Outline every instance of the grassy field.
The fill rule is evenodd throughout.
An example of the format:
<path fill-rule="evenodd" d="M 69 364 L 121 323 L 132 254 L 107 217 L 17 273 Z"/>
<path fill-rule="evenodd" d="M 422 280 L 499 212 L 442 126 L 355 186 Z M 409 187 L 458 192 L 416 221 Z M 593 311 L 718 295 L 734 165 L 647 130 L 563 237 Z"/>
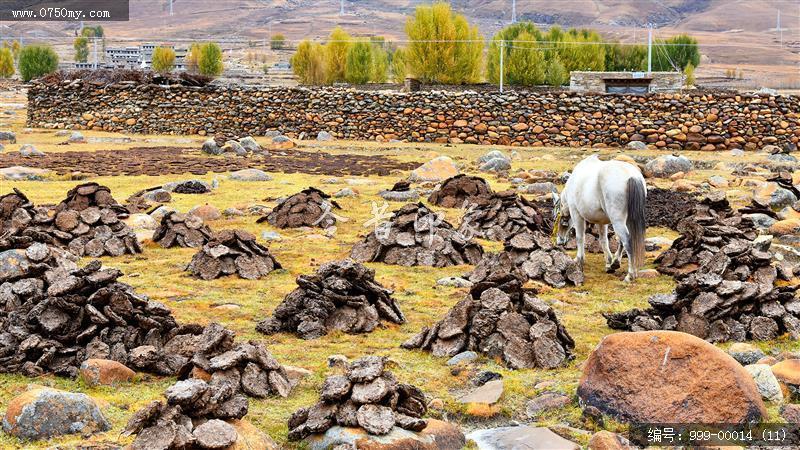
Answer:
<path fill-rule="evenodd" d="M 189 277 L 183 269 L 195 251 L 188 249 L 163 249 L 149 242 L 141 255 L 102 259 L 104 264 L 124 271 L 122 280 L 152 298 L 168 305 L 180 322 L 218 322 L 236 331 L 239 340 L 253 339 L 264 342 L 281 362 L 313 371 L 287 398 L 251 399 L 247 419 L 288 449 L 297 447 L 286 442 L 286 420 L 296 408 L 317 401 L 317 391 L 326 375 L 326 357 L 338 353 L 353 358 L 368 354 L 387 355 L 398 364 L 393 370 L 399 379 L 421 386 L 431 398 L 442 399 L 445 408 L 431 411 L 430 416 L 460 422 L 465 430 L 524 420 L 525 401 L 546 390 L 574 396 L 583 361 L 602 337 L 611 333 L 600 313 L 645 306 L 648 295 L 672 290 L 672 278 L 661 276 L 623 285 L 620 275 L 604 274 L 601 255 L 589 255 L 584 286 L 560 289 L 540 287 L 540 297 L 551 303 L 576 342 L 575 360 L 559 370 L 507 370 L 496 361 L 481 358 L 477 368 L 501 372 L 506 384 L 497 417 L 486 419 L 470 418 L 456 399 L 470 377 L 468 372 L 453 376 L 443 360 L 424 352 L 401 350 L 398 344 L 439 318 L 465 294 L 465 290 L 435 285 L 438 278 L 466 273 L 468 266 L 439 269 L 372 264 L 379 282 L 395 291 L 395 295 L 408 320 L 403 326 L 388 325 L 366 335 L 333 334 L 307 342 L 287 334 L 264 336 L 255 331 L 255 323 L 270 314 L 288 292 L 295 288 L 294 277 L 314 271 L 320 263 L 348 256 L 350 248 L 370 230 L 363 225 L 371 216 L 371 202 L 383 202 L 377 194 L 408 174 L 398 173 L 383 177 L 371 177 L 368 184 L 352 185 L 360 196 L 338 200 L 348 221 L 340 224 L 333 238 L 324 237 L 319 230 L 275 230 L 266 224 L 255 224 L 255 216 L 226 218 L 209 223 L 213 229 L 244 228 L 260 236 L 263 230 L 278 231 L 284 239 L 267 244 L 284 268 L 257 282 L 230 277 L 207 282 Z M 156 398 L 175 380 L 142 374 L 137 381 L 117 388 L 86 386 L 80 382 L 48 376 L 32 379 L 14 375 L 0 375 L 0 406 L 5 404 L 32 383 L 86 393 L 100 400 L 113 427 L 112 431 L 87 438 L 76 436 L 35 443 L 21 442 L 4 434 L 0 435 L 0 448 L 46 448 L 94 443 L 129 443 L 131 439 L 118 436 L 131 413 Z M 331 193 L 349 185 L 342 178 L 338 184 L 322 184 L 326 176 L 273 173 L 274 181 L 250 183 L 231 181 L 223 174 L 152 177 L 99 177 L 91 180 L 110 187 L 118 202 L 140 189 L 186 178 L 219 179 L 219 188 L 206 195 L 174 195 L 170 207 L 183 211 L 207 202 L 222 210 L 229 207 L 245 208 L 253 204 L 274 205 L 274 199 L 313 185 Z M 436 155 L 448 155 L 464 166 L 464 172 L 477 173 L 474 162 L 489 147 L 361 143 L 339 141 L 326 144 L 308 142 L 300 147 L 309 151 L 386 154 L 403 161 L 424 162 Z M 56 145 L 67 138 L 54 136 L 54 130 L 23 130 L 24 110 L 5 121 L 17 134 L 19 144 L 6 145 L 6 151 L 16 151 L 20 144 L 32 143 L 45 152 L 120 149 L 154 141 L 199 149 L 200 137 L 134 136 L 130 144 L 104 144 Z M 593 149 L 541 149 L 518 148 L 514 169 L 567 170 Z M 18 187 L 36 203 L 57 203 L 77 181 L 53 179 L 48 181 L 2 182 L 2 193 Z M 543 425 L 564 423 L 585 429 L 576 400 L 568 407 L 541 418 Z M 730 170 L 695 170 L 689 177 L 700 182 L 715 174 L 730 176 Z M 692 160 L 724 160 L 723 154 L 687 153 Z M 496 191 L 509 187 L 508 181 L 486 176 Z M 747 196 L 746 188 L 730 188 L 730 197 L 742 200 Z M 650 229 L 647 236 L 676 236 L 670 230 Z M 458 223 L 458 210 L 444 210 L 449 221 Z M 787 347 L 789 343 L 764 343 L 764 349 Z M 102 132 L 83 132 L 86 137 L 112 136 Z M 484 242 L 486 249 L 497 250 L 500 244 Z M 582 434 L 574 438 L 585 445 L 588 438 Z M 618 151 L 607 149 L 600 153 L 612 155 Z M 656 254 L 648 254 L 648 268 Z M 773 406 L 770 417 L 778 417 Z M 391 203 L 392 210 L 403 204 Z"/>

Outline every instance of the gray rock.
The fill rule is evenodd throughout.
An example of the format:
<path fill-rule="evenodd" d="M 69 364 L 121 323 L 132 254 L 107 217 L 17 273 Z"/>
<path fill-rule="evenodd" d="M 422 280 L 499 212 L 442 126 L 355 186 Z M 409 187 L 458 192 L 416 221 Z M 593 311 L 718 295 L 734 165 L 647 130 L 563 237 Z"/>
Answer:
<path fill-rule="evenodd" d="M 657 178 L 668 178 L 672 175 L 679 172 L 689 172 L 692 168 L 692 164 L 690 160 L 684 156 L 662 155 L 648 162 L 645 166 L 645 176 Z"/>
<path fill-rule="evenodd" d="M 22 166 L 13 166 L 0 169 L 0 177 L 5 180 L 18 181 L 24 180 L 35 181 L 41 181 L 53 173 L 51 170 L 45 169 L 33 168 Z"/>
<path fill-rule="evenodd" d="M 258 152 L 262 150 L 261 146 L 256 142 L 254 138 L 248 136 L 243 138 L 239 139 L 238 143 L 248 152 Z"/>
<path fill-rule="evenodd" d="M 543 413 L 551 410 L 563 408 L 568 405 L 571 401 L 570 397 L 566 395 L 558 393 L 544 393 L 528 401 L 526 405 L 526 413 L 529 419 L 535 419 Z"/>
<path fill-rule="evenodd" d="M 758 348 L 750 344 L 744 343 L 733 343 L 726 352 L 737 361 L 744 366 L 755 364 L 755 363 L 767 355 Z"/>
<path fill-rule="evenodd" d="M 783 153 L 777 154 L 772 154 L 767 157 L 767 159 L 774 162 L 787 163 L 795 163 L 798 161 L 797 158 L 792 155 Z"/>
<path fill-rule="evenodd" d="M 145 192 L 142 197 L 149 201 L 160 203 L 167 203 L 171 201 L 171 196 L 169 192 L 163 189 L 156 189 L 149 191 Z"/>
<path fill-rule="evenodd" d="M 754 213 L 752 214 L 744 214 L 743 216 L 751 219 L 754 225 L 758 228 L 763 229 L 767 229 L 771 227 L 777 220 L 765 214 L 759 213 Z"/>
<path fill-rule="evenodd" d="M 283 239 L 281 235 L 277 232 L 273 231 L 263 231 L 261 235 L 262 239 L 266 241 L 280 241 Z"/>
<path fill-rule="evenodd" d="M 731 154 L 729 155 L 736 157 L 740 157 L 745 155 L 745 151 L 741 149 L 732 149 L 729 153 Z"/>
<path fill-rule="evenodd" d="M 190 405 L 202 397 L 209 388 L 208 384 L 203 380 L 192 378 L 193 379 L 182 380 L 167 388 L 164 394 L 169 404 L 184 405 Z"/>
<path fill-rule="evenodd" d="M 646 150 L 647 146 L 644 142 L 640 141 L 630 141 L 625 147 L 631 150 Z"/>
<path fill-rule="evenodd" d="M 18 249 L 5 250 L 7 251 L 0 252 L 0 283 L 25 277 L 31 269 L 29 260 L 24 250 Z"/>
<path fill-rule="evenodd" d="M 12 400 L 3 420 L 3 427 L 4 431 L 18 438 L 28 440 L 40 440 L 68 434 L 90 434 L 109 430 L 111 427 L 95 401 L 85 394 L 68 392 L 49 388 L 35 389 Z"/>
<path fill-rule="evenodd" d="M 247 156 L 248 152 L 240 143 L 234 140 L 229 140 L 225 142 L 222 148 L 222 153 L 232 153 L 238 156 Z"/>
<path fill-rule="evenodd" d="M 457 400 L 463 404 L 472 403 L 495 404 L 500 398 L 504 391 L 504 384 L 502 379 L 498 379 L 489 381 L 464 395 Z"/>
<path fill-rule="evenodd" d="M 26 157 L 41 157 L 46 155 L 43 152 L 37 149 L 31 144 L 23 144 L 20 148 L 19 152 L 21 156 Z"/>
<path fill-rule="evenodd" d="M 273 178 L 269 174 L 259 169 L 249 168 L 233 172 L 230 174 L 229 178 L 233 180 L 240 181 L 271 181 Z"/>
<path fill-rule="evenodd" d="M 222 154 L 222 149 L 219 147 L 214 139 L 208 138 L 203 144 L 201 149 L 203 153 L 211 155 L 218 155 Z"/>
<path fill-rule="evenodd" d="M 80 132 L 76 131 L 75 131 L 70 134 L 68 141 L 70 143 L 85 143 L 86 141 L 85 137 Z"/>
<path fill-rule="evenodd" d="M 350 380 L 354 382 L 365 382 L 374 380 L 384 372 L 385 362 L 384 358 L 377 356 L 367 356 L 354 361 L 347 366 L 347 375 Z"/>
<path fill-rule="evenodd" d="M 496 158 L 488 161 L 480 165 L 479 170 L 486 172 L 496 172 L 507 171 L 511 169 L 511 163 L 510 159 Z"/>
<path fill-rule="evenodd" d="M 744 367 L 748 372 L 752 376 L 758 390 L 764 399 L 774 402 L 779 402 L 783 400 L 783 394 L 777 379 L 773 373 L 770 366 L 766 364 L 752 364 Z"/>
<path fill-rule="evenodd" d="M 319 131 L 316 138 L 317 141 L 329 141 L 333 139 L 333 137 L 329 132 L 325 131 Z"/>
<path fill-rule="evenodd" d="M 419 193 L 414 189 L 407 191 L 388 191 L 390 190 L 381 191 L 379 194 L 382 198 L 388 201 L 407 202 L 414 201 L 419 199 Z"/>
<path fill-rule="evenodd" d="M 8 131 L 0 131 L 0 141 L 3 141 L 11 143 L 16 143 L 16 136 L 14 132 Z"/>
<path fill-rule="evenodd" d="M 347 187 L 340 190 L 333 194 L 333 197 L 338 198 L 344 198 L 355 197 L 359 195 L 351 188 Z"/>
<path fill-rule="evenodd" d="M 554 183 L 550 182 L 538 182 L 519 186 L 519 190 L 526 193 L 538 195 L 543 195 L 558 192 L 557 188 Z"/>
<path fill-rule="evenodd" d="M 217 419 L 212 419 L 198 426 L 193 430 L 192 434 L 201 448 L 212 449 L 221 449 L 226 448 L 234 444 L 237 440 L 238 435 L 236 429 L 231 425 L 224 421 Z"/>
<path fill-rule="evenodd" d="M 361 446 L 373 445 L 377 448 L 414 449 L 462 450 L 466 444 L 466 439 L 457 427 L 445 422 L 440 422 L 441 426 L 437 427 L 438 435 L 427 433 L 419 433 L 406 430 L 397 426 L 393 427 L 389 433 L 379 436 L 365 434 L 361 428 L 337 426 L 332 427 L 323 434 L 313 435 L 303 441 L 309 450 L 351 450 Z"/>
<path fill-rule="evenodd" d="M 458 277 L 445 277 L 437 280 L 436 284 L 440 286 L 448 286 L 462 288 L 470 288 L 473 284 L 472 282 L 464 278 Z"/>
<path fill-rule="evenodd" d="M 264 137 L 270 138 L 274 138 L 281 135 L 282 134 L 278 131 L 274 130 L 269 130 L 271 131 L 267 131 L 264 135 Z"/>
<path fill-rule="evenodd" d="M 454 356 L 447 361 L 447 366 L 453 366 L 461 364 L 467 364 L 474 361 L 478 359 L 478 354 L 473 351 L 466 351 L 458 354 Z"/>

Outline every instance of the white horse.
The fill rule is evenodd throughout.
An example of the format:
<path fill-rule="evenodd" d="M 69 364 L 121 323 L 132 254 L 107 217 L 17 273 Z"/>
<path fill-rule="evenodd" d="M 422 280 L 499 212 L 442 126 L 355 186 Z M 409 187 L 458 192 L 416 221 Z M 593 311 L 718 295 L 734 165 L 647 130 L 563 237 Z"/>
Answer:
<path fill-rule="evenodd" d="M 555 208 L 557 245 L 567 244 L 572 227 L 576 230 L 577 252 L 576 262 L 583 268 L 585 256 L 585 240 L 586 222 L 600 225 L 600 241 L 605 257 L 606 271 L 613 272 L 618 265 L 624 249 L 628 257 L 628 272 L 624 280 L 629 283 L 635 279 L 644 258 L 646 184 L 640 171 L 633 165 L 620 161 L 601 161 L 596 155 L 592 155 L 576 165 L 559 198 L 555 198 Z M 612 224 L 620 244 L 615 255 L 610 251 L 608 237 L 608 224 Z"/>

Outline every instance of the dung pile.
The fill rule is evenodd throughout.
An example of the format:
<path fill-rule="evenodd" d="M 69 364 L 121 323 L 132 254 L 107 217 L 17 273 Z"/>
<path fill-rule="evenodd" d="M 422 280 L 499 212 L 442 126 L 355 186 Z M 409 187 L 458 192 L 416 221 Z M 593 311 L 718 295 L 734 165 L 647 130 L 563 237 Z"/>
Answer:
<path fill-rule="evenodd" d="M 340 330 L 347 333 L 364 333 L 373 331 L 383 319 L 398 324 L 405 323 L 405 318 L 396 301 L 391 297 L 392 291 L 385 288 L 374 280 L 375 271 L 351 260 L 325 262 L 314 275 L 297 277 L 298 288 L 288 294 L 274 312 L 273 317 L 265 319 L 258 324 L 256 330 L 266 334 L 285 332 L 296 333 L 304 339 L 314 339 L 325 335 L 332 330 Z"/>
<path fill-rule="evenodd" d="M 551 221 L 538 212 L 534 204 L 518 194 L 510 190 L 482 197 L 476 197 L 470 200 L 458 230 L 465 236 L 471 235 L 490 240 L 503 241 L 521 232 L 539 232 L 548 233 L 552 226 Z"/>
<path fill-rule="evenodd" d="M 569 284 L 577 286 L 582 284 L 584 280 L 583 271 L 575 261 L 566 254 L 554 246 L 549 236 L 536 232 L 524 232 L 515 235 L 505 241 L 504 246 L 504 251 L 498 254 L 487 254 L 466 277 L 473 283 L 478 282 L 486 277 L 499 268 L 507 272 L 513 272 L 517 270 L 528 280 L 534 280 L 541 281 L 553 287 L 561 288 Z"/>
<path fill-rule="evenodd" d="M 341 209 L 337 202 L 330 199 L 329 195 L 318 189 L 310 187 L 283 200 L 268 214 L 258 219 L 257 224 L 266 221 L 271 225 L 280 228 L 314 227 L 327 228 L 335 225 L 337 220 L 331 209 Z"/>
<path fill-rule="evenodd" d="M 675 230 L 679 222 L 693 211 L 697 203 L 692 194 L 673 190 L 654 187 L 649 187 L 647 191 L 646 206 L 646 215 L 647 227 L 662 227 Z"/>
<path fill-rule="evenodd" d="M 736 255 L 751 248 L 757 232 L 752 221 L 733 210 L 726 198 L 724 192 L 716 191 L 701 200 L 676 227 L 681 234 L 673 243 L 671 247 L 656 258 L 658 272 L 674 276 L 690 273 L 709 260 L 721 251 L 731 255 Z M 768 255 L 760 255 L 759 259 Z"/>
<path fill-rule="evenodd" d="M 81 363 L 88 358 L 112 359 L 135 369 L 166 375 L 174 375 L 193 355 L 174 350 L 174 339 L 181 340 L 187 335 L 201 333 L 202 327 L 190 325 L 179 328 L 167 307 L 135 292 L 131 286 L 116 281 L 121 274 L 117 269 L 102 269 L 100 261 L 94 260 L 80 269 L 59 249 L 36 242 L 24 249 L 8 250 L 0 253 L 0 329 L 4 330 L 0 335 L 0 371 L 35 376 L 45 373 L 74 377 Z"/>
<path fill-rule="evenodd" d="M 12 234 L 27 227 L 35 214 L 34 206 L 24 193 L 13 187 L 13 192 L 0 196 L 0 236 L 7 233 Z"/>
<path fill-rule="evenodd" d="M 223 276 L 235 274 L 244 279 L 258 279 L 281 267 L 266 247 L 258 243 L 254 235 L 244 230 L 221 230 L 213 235 L 211 239 L 193 257 L 185 270 L 204 280 L 210 280 Z"/>
<path fill-rule="evenodd" d="M 677 283 L 674 293 L 667 295 L 654 295 L 649 298 L 650 308 L 643 310 L 637 309 L 605 315 L 609 326 L 614 329 L 633 330 L 678 330 L 715 342 L 753 340 L 769 340 L 788 332 L 794 339 L 800 339 L 800 301 L 794 297 L 798 286 L 775 286 L 776 279 L 790 280 L 794 275 L 794 269 L 787 264 L 771 265 L 772 255 L 769 251 L 770 240 L 754 241 L 755 235 L 751 221 L 732 211 L 723 194 L 704 199 L 695 209 L 693 214 L 680 222 L 677 229 L 683 234 L 657 259 L 659 271 L 675 276 Z"/>
<path fill-rule="evenodd" d="M 502 267 L 498 267 L 473 285 L 468 295 L 454 306 L 443 319 L 431 327 L 426 327 L 400 346 L 407 349 L 418 348 L 431 351 L 434 356 L 450 357 L 467 350 L 479 352 L 491 358 L 501 358 L 508 367 L 515 369 L 536 368 L 556 368 L 572 357 L 574 342 L 549 305 L 535 296 L 535 291 L 522 288 L 523 280 L 516 271 L 507 271 Z"/>
<path fill-rule="evenodd" d="M 170 248 L 176 246 L 180 247 L 199 248 L 205 244 L 212 238 L 213 233 L 207 225 L 206 226 L 201 218 L 192 214 L 185 214 L 177 212 L 169 212 L 163 216 L 159 225 L 154 232 L 152 239 L 164 248 Z"/>
<path fill-rule="evenodd" d="M 351 251 L 351 257 L 358 262 L 378 262 L 406 266 L 426 266 L 441 267 L 464 264 L 477 264 L 483 253 L 482 247 L 473 241 L 467 239 L 439 214 L 434 213 L 421 203 L 406 205 L 394 212 L 387 222 L 382 223 L 361 242 L 357 243 Z"/>
<path fill-rule="evenodd" d="M 55 207 L 51 232 L 75 254 L 79 256 L 99 257 L 105 255 L 114 256 L 141 253 L 142 249 L 133 230 L 121 220 L 128 217 L 128 211 L 116 202 L 111 195 L 110 189 L 95 183 L 86 183 L 71 189 L 64 200 Z"/>
<path fill-rule="evenodd" d="M 473 203 L 476 198 L 490 196 L 492 191 L 488 183 L 481 177 L 460 174 L 449 178 L 442 182 L 440 186 L 430 194 L 428 200 L 431 204 L 447 208 L 460 208 L 464 207 L 465 202 Z"/>
<path fill-rule="evenodd" d="M 384 357 L 367 356 L 348 364 L 345 375 L 331 375 L 326 378 L 321 389 L 319 402 L 312 406 L 299 409 L 288 420 L 289 440 L 296 441 L 313 434 L 323 433 L 334 426 L 351 427 L 359 427 L 368 433 L 374 435 L 387 435 L 396 426 L 403 429 L 416 432 L 424 429 L 428 422 L 422 418 L 427 412 L 425 396 L 421 390 L 415 386 L 398 382 L 392 373 L 386 370 Z"/>

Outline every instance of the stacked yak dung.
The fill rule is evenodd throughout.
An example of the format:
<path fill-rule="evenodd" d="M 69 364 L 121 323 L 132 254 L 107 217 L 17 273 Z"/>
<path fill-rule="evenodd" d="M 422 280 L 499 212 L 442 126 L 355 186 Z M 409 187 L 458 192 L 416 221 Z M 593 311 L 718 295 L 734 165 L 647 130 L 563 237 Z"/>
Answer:
<path fill-rule="evenodd" d="M 426 328 L 401 345 L 407 349 L 418 348 L 431 351 L 434 356 L 450 357 L 468 350 L 480 352 L 492 358 L 501 358 L 512 369 L 536 368 L 556 368 L 572 357 L 574 342 L 560 322 L 552 308 L 535 296 L 535 292 L 522 288 L 523 280 L 518 273 L 506 271 L 500 266 L 494 271 L 489 273 L 472 287 L 469 294 L 452 308 L 442 320 L 430 328 Z"/>
<path fill-rule="evenodd" d="M 382 319 L 398 324 L 404 323 L 405 319 L 396 301 L 391 297 L 392 291 L 385 288 L 374 280 L 375 271 L 351 260 L 324 263 L 313 276 L 300 275 L 296 281 L 299 287 L 287 295 L 283 301 L 275 310 L 273 317 L 265 319 L 257 325 L 257 330 L 267 334 L 272 334 L 283 331 L 296 333 L 304 339 L 314 339 L 325 335 L 331 330 L 339 330 L 349 333 L 361 333 L 370 332 L 378 326 Z"/>
<path fill-rule="evenodd" d="M 426 266 L 441 267 L 464 264 L 477 264 L 483 253 L 482 247 L 473 241 L 467 239 L 440 215 L 436 214 L 420 203 L 406 205 L 394 212 L 389 221 L 381 224 L 362 241 L 356 244 L 351 251 L 351 257 L 360 262 L 380 262 L 405 266 Z"/>
<path fill-rule="evenodd" d="M 256 237 L 247 231 L 241 230 L 221 230 L 214 235 L 191 260 L 186 269 L 194 275 L 204 280 L 209 280 L 228 275 L 236 274 L 245 279 L 256 279 L 265 276 L 275 269 L 280 269 L 281 265 L 276 261 L 267 248 L 256 242 Z"/>
<path fill-rule="evenodd" d="M 330 196 L 318 189 L 310 187 L 283 200 L 267 215 L 258 219 L 257 224 L 266 221 L 271 225 L 280 228 L 315 227 L 327 228 L 335 225 L 337 221 L 332 212 L 332 208 L 341 209 L 336 201 L 330 200 Z"/>
<path fill-rule="evenodd" d="M 473 198 L 467 206 L 467 210 L 462 219 L 459 231 L 466 236 L 473 234 L 478 237 L 491 240 L 502 241 L 521 232 L 547 232 L 552 228 L 552 224 L 537 211 L 533 203 L 520 196 L 514 191 L 504 191 L 490 196 Z"/>
<path fill-rule="evenodd" d="M 169 310 L 162 304 L 135 293 L 131 286 L 115 281 L 122 273 L 113 269 L 103 269 L 96 259 L 80 269 L 65 256 L 69 253 L 37 242 L 24 249 L 8 250 L 0 253 L 0 327 L 3 331 L 0 335 L 0 371 L 36 376 L 45 372 L 74 377 L 81 363 L 88 358 L 112 359 L 136 369 L 172 376 L 188 362 L 191 355 L 165 349 L 175 348 L 173 339 L 184 339 L 182 335 L 199 333 L 203 327 L 194 326 L 178 327 Z"/>
<path fill-rule="evenodd" d="M 170 248 L 176 246 L 180 247 L 199 248 L 205 244 L 212 238 L 213 233 L 207 225 L 206 226 L 201 218 L 192 214 L 186 214 L 175 212 L 169 212 L 163 216 L 161 222 L 153 235 L 153 241 L 158 243 L 164 248 Z"/>
<path fill-rule="evenodd" d="M 483 279 L 498 268 L 508 272 L 518 270 L 524 275 L 525 279 L 541 281 L 553 287 L 559 288 L 571 284 L 576 286 L 583 284 L 584 278 L 582 270 L 578 264 L 565 253 L 554 246 L 550 237 L 538 232 L 524 232 L 507 239 L 504 246 L 504 251 L 498 254 L 486 254 L 474 270 L 465 276 L 474 283 Z"/>
<path fill-rule="evenodd" d="M 0 196 L 0 250 L 19 248 L 25 248 L 35 242 L 47 243 L 53 245 L 59 245 L 58 239 L 46 231 L 52 220 L 45 208 L 35 207 L 22 192 L 15 188 L 13 192 Z"/>
<path fill-rule="evenodd" d="M 675 230 L 679 222 L 688 215 L 691 214 L 697 203 L 692 194 L 688 193 L 675 191 L 670 189 L 664 189 L 653 187 L 649 187 L 647 191 L 646 206 L 646 215 L 647 227 L 663 227 Z"/>
<path fill-rule="evenodd" d="M 104 255 L 117 256 L 140 253 L 142 249 L 132 229 L 120 220 L 128 217 L 128 211 L 116 202 L 111 195 L 110 189 L 94 182 L 77 186 L 69 191 L 65 200 L 55 207 L 52 233 L 62 242 L 66 244 L 71 252 L 79 256 L 99 257 Z"/>
<path fill-rule="evenodd" d="M 787 332 L 795 339 L 800 339 L 800 299 L 795 298 L 796 286 L 774 286 L 777 279 L 791 280 L 794 269 L 787 264 L 771 265 L 772 255 L 769 251 L 770 240 L 753 241 L 754 234 L 750 221 L 731 211 L 724 197 L 716 196 L 702 201 L 692 215 L 681 221 L 678 227 L 682 234 L 657 260 L 661 272 L 674 275 L 677 281 L 675 292 L 669 295 L 653 295 L 649 300 L 651 307 L 645 310 L 634 309 L 624 312 L 605 315 L 610 328 L 628 330 L 678 330 L 715 342 L 753 340 L 769 340 Z"/>
<path fill-rule="evenodd" d="M 465 202 L 473 203 L 476 198 L 490 196 L 492 191 L 488 183 L 482 178 L 475 176 L 469 176 L 464 174 L 460 174 L 447 179 L 438 188 L 430 194 L 428 200 L 431 204 L 447 208 L 459 208 L 464 207 Z"/>
<path fill-rule="evenodd" d="M 399 383 L 391 372 L 385 370 L 385 359 L 377 356 L 369 356 L 357 360 L 348 365 L 345 375 L 332 375 L 327 377 L 323 384 L 320 394 L 320 401 L 312 406 L 299 409 L 288 419 L 289 439 L 293 441 L 300 440 L 312 434 L 324 433 L 333 426 L 350 427 L 360 427 L 371 435 L 387 435 L 396 426 L 403 429 L 417 432 L 426 428 L 428 422 L 421 418 L 427 411 L 425 396 L 421 390 L 414 385 Z"/>

